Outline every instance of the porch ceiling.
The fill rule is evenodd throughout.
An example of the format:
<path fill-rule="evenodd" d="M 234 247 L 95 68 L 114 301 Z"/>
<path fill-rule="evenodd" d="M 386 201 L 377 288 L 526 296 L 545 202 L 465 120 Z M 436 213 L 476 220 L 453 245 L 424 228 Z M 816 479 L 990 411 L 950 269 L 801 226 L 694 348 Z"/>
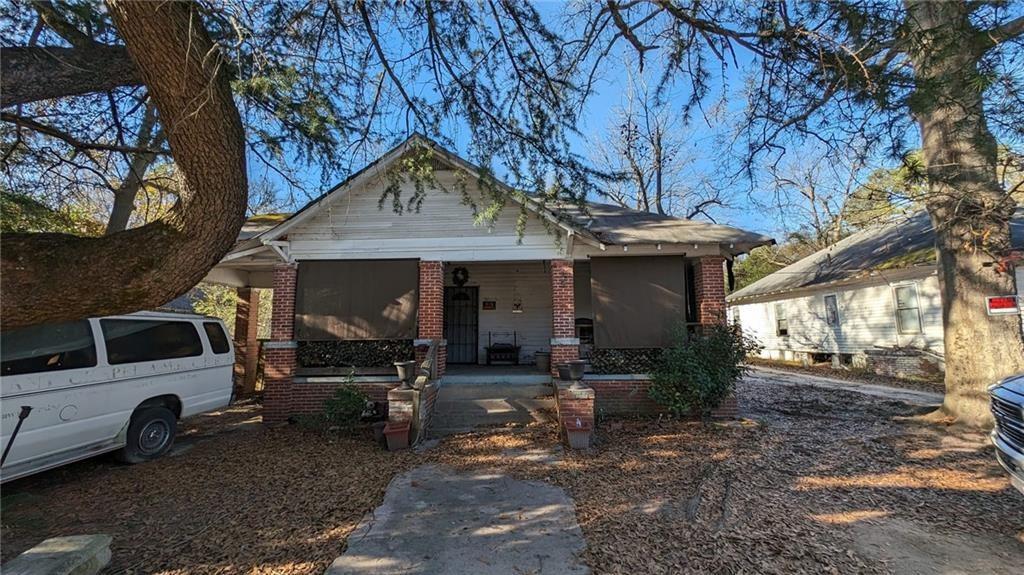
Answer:
<path fill-rule="evenodd" d="M 280 262 L 280 258 L 268 246 L 260 246 L 247 253 L 232 253 L 214 267 L 207 275 L 204 281 L 217 284 L 227 285 L 235 287 L 272 288 L 274 283 L 272 278 L 274 265 Z"/>

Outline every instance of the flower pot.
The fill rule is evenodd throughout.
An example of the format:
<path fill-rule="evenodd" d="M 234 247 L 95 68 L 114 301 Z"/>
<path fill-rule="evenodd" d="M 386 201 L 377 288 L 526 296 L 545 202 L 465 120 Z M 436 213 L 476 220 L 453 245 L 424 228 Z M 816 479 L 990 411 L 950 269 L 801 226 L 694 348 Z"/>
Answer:
<path fill-rule="evenodd" d="M 395 451 L 409 448 L 410 423 L 406 422 L 402 423 L 398 423 L 388 422 L 384 428 L 383 432 L 387 442 L 387 447 L 389 451 Z"/>
<path fill-rule="evenodd" d="M 384 434 L 384 430 L 388 422 L 381 421 L 372 423 L 371 427 L 373 434 L 375 443 L 382 447 L 387 448 L 387 442 Z"/>
<path fill-rule="evenodd" d="M 580 380 L 584 377 L 586 361 L 581 360 L 574 360 L 567 363 L 569 370 L 570 379 L 575 380 Z"/>
<path fill-rule="evenodd" d="M 408 361 L 396 362 L 394 364 L 399 380 L 402 381 L 405 386 L 410 387 L 416 378 L 416 371 L 415 367 L 417 362 L 413 360 Z"/>
<path fill-rule="evenodd" d="M 569 366 L 566 364 L 560 364 L 558 368 L 559 379 L 563 381 L 569 381 L 573 378 L 571 378 Z"/>
<path fill-rule="evenodd" d="M 535 353 L 535 361 L 537 370 L 543 373 L 547 373 L 550 371 L 551 363 L 551 356 L 550 352 L 539 351 Z"/>
<path fill-rule="evenodd" d="M 590 447 L 592 438 L 592 427 L 590 423 L 583 421 L 579 418 L 565 422 L 566 435 L 570 449 L 586 449 Z"/>

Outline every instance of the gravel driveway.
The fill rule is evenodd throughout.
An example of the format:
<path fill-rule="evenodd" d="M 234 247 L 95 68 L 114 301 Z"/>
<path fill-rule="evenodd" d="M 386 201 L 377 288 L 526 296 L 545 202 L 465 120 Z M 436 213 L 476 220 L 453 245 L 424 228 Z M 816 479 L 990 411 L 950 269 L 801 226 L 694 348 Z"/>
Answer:
<path fill-rule="evenodd" d="M 1017 573 L 1024 560 L 1024 498 L 1010 487 L 982 433 L 925 425 L 908 418 L 923 408 L 845 390 L 747 381 L 738 389 L 744 422 L 707 426 L 685 422 L 601 421 L 598 446 L 589 453 L 566 453 L 556 458 L 514 455 L 557 452 L 554 426 L 505 429 L 453 437 L 425 453 L 386 454 L 362 440 L 325 437 L 290 427 L 269 429 L 251 423 L 260 411 L 252 405 L 187 422 L 186 448 L 170 459 L 128 468 L 101 459 L 74 465 L 3 486 L 2 551 L 4 560 L 48 536 L 102 532 L 114 535 L 112 573 L 320 573 L 344 551 L 346 538 L 366 513 L 380 505 L 390 479 L 420 464 L 440 464 L 465 473 L 496 470 L 515 478 L 549 482 L 571 494 L 587 546 L 582 558 L 595 573 L 759 572 L 968 573 Z"/>

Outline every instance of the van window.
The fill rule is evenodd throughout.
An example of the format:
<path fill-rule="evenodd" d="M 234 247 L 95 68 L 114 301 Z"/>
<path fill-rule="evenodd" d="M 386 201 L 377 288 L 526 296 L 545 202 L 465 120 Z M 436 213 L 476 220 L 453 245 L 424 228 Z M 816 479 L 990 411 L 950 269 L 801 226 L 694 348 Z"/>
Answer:
<path fill-rule="evenodd" d="M 92 332 L 88 320 L 56 324 L 35 326 L 4 332 L 0 337 L 0 374 L 5 376 L 63 370 L 92 367 L 97 364 L 97 356 Z"/>
<path fill-rule="evenodd" d="M 199 335 L 194 325 L 190 322 L 153 320 L 104 319 L 100 321 L 107 349 L 108 363 L 113 364 L 131 363 L 197 356 L 202 355 L 203 349 Z"/>
<path fill-rule="evenodd" d="M 230 348 L 226 334 L 220 324 L 216 322 L 204 322 L 203 326 L 211 345 L 212 350 L 216 354 L 223 354 L 228 352 Z"/>

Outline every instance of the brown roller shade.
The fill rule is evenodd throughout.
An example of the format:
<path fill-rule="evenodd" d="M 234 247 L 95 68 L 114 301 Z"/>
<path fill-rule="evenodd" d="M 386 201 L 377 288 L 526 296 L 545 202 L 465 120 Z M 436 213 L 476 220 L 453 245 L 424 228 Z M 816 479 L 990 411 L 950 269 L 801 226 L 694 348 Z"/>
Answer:
<path fill-rule="evenodd" d="M 685 259 L 681 256 L 644 256 L 640 257 L 608 257 L 591 259 L 591 291 L 595 328 L 595 345 L 599 348 L 656 348 L 669 346 L 672 329 L 685 318 Z"/>
<path fill-rule="evenodd" d="M 334 260 L 330 261 L 302 261 L 298 266 L 295 333 L 298 340 L 321 340 L 344 339 L 351 340 L 414 339 L 416 330 L 415 320 L 417 300 L 418 264 L 416 260 Z"/>

